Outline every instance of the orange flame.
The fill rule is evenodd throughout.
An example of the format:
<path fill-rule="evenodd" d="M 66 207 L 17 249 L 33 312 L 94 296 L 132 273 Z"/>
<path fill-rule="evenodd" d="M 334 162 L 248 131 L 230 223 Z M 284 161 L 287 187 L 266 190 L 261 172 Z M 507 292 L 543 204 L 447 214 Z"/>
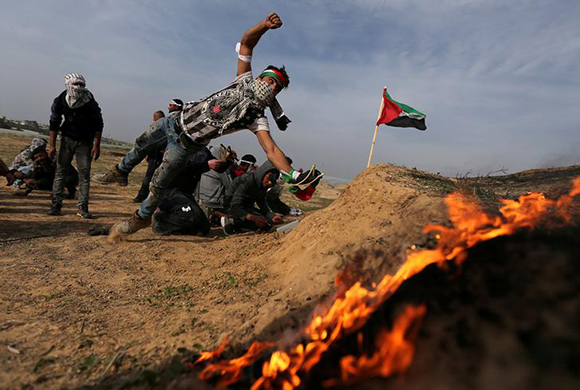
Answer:
<path fill-rule="evenodd" d="M 261 356 L 264 351 L 274 346 L 274 343 L 268 343 L 254 342 L 246 353 L 242 357 L 223 362 L 219 362 L 212 364 L 204 369 L 199 375 L 200 378 L 207 381 L 218 376 L 218 381 L 216 382 L 216 386 L 220 387 L 229 385 L 238 382 L 240 379 L 243 369 L 253 364 L 256 359 Z M 200 363 L 201 359 L 200 357 L 194 364 Z M 215 355 L 208 358 L 211 358 L 215 357 Z"/>
<path fill-rule="evenodd" d="M 262 376 L 252 385 L 251 390 L 274 389 L 292 390 L 301 384 L 301 375 L 307 374 L 320 360 L 322 356 L 336 340 L 343 336 L 358 331 L 366 322 L 372 313 L 401 286 L 404 281 L 415 275 L 431 264 L 442 264 L 448 261 L 462 262 L 467 256 L 467 250 L 480 242 L 511 234 L 522 228 L 532 228 L 549 213 L 567 223 L 572 217 L 569 209 L 575 196 L 580 194 L 580 178 L 576 178 L 571 192 L 554 201 L 545 198 L 541 193 L 531 193 L 516 200 L 501 200 L 500 215 L 491 216 L 482 211 L 480 207 L 459 194 L 450 194 L 446 200 L 453 228 L 436 225 L 426 225 L 425 232 L 439 231 L 437 248 L 410 253 L 405 262 L 394 275 L 386 275 L 379 284 L 370 289 L 363 287 L 360 282 L 355 283 L 328 308 L 324 314 L 314 315 L 311 321 L 304 329 L 304 335 L 311 341 L 297 344 L 286 351 L 275 351 L 263 365 Z M 341 359 L 341 383 L 351 384 L 362 378 L 367 378 L 374 375 L 386 377 L 405 370 L 410 365 L 414 350 L 412 343 L 404 337 L 410 327 L 424 316 L 426 310 L 424 306 L 408 308 L 395 322 L 391 332 L 384 331 L 378 336 L 377 351 L 371 356 L 346 356 Z M 205 380 L 221 373 L 229 378 L 227 384 L 235 383 L 229 379 L 240 378 L 240 372 L 233 374 L 229 371 L 234 364 L 230 362 L 209 364 L 202 372 L 201 377 Z M 245 364 L 257 360 L 255 342 L 246 354 L 237 360 L 244 359 Z M 329 386 L 339 383 L 337 378 L 324 382 Z"/>

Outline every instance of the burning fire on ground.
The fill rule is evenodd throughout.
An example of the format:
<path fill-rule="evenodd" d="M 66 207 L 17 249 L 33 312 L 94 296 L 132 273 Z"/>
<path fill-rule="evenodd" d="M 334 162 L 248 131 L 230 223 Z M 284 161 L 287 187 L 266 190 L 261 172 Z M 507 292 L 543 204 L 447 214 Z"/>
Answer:
<path fill-rule="evenodd" d="M 280 389 L 289 390 L 299 387 L 309 373 L 319 362 L 332 345 L 345 336 L 355 334 L 359 345 L 359 351 L 363 351 L 363 333 L 359 332 L 374 312 L 407 280 L 432 264 L 444 265 L 447 261 L 460 264 L 466 259 L 468 249 L 482 242 L 501 236 L 511 235 L 522 229 L 533 229 L 548 215 L 555 221 L 563 225 L 570 223 L 573 215 L 572 210 L 573 198 L 580 194 L 580 178 L 576 178 L 569 194 L 563 195 L 556 200 L 551 200 L 539 193 L 531 193 L 516 200 L 504 199 L 498 215 L 487 215 L 480 207 L 459 194 L 450 194 L 446 200 L 450 219 L 453 227 L 430 225 L 425 228 L 425 233 L 434 232 L 438 240 L 436 248 L 409 253 L 405 262 L 394 275 L 386 275 L 378 285 L 366 289 L 359 281 L 337 296 L 331 306 L 313 317 L 309 324 L 303 329 L 302 341 L 289 348 L 272 351 L 275 345 L 271 343 L 254 342 L 243 356 L 230 360 L 214 362 L 228 346 L 226 339 L 216 351 L 205 352 L 194 362 L 192 366 L 204 366 L 199 375 L 201 379 L 213 382 L 218 388 L 240 382 L 244 370 L 271 353 L 262 365 L 261 376 L 251 386 L 252 390 Z M 350 385 L 371 377 L 388 377 L 405 371 L 411 364 L 415 349 L 414 340 L 420 323 L 426 312 L 424 304 L 406 307 L 394 321 L 391 329 L 383 329 L 374 338 L 375 348 L 373 354 L 344 355 L 340 360 L 340 376 L 323 381 L 320 386 Z"/>

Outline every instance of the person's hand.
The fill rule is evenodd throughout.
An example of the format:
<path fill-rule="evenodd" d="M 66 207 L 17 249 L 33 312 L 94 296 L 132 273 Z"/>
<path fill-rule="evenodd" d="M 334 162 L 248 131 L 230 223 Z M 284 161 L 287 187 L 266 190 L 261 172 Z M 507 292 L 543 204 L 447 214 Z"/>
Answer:
<path fill-rule="evenodd" d="M 260 228 L 264 228 L 268 226 L 269 224 L 267 220 L 267 219 L 262 216 L 260 216 L 252 214 L 248 214 L 246 218 L 248 220 L 254 223 Z"/>
<path fill-rule="evenodd" d="M 100 156 L 100 145 L 96 144 L 95 144 L 92 149 L 91 153 L 91 157 L 92 155 L 94 161 L 96 161 Z"/>
<path fill-rule="evenodd" d="M 295 181 L 295 183 L 303 185 L 309 185 L 313 187 L 314 189 L 318 185 L 321 179 L 320 174 L 321 176 L 321 172 L 316 169 L 315 169 L 311 172 L 312 171 L 303 172 L 299 175 Z"/>
<path fill-rule="evenodd" d="M 264 21 L 265 25 L 268 29 L 276 29 L 282 26 L 282 22 L 279 16 L 275 13 L 270 13 L 266 18 Z"/>
<path fill-rule="evenodd" d="M 283 222 L 283 220 L 281 216 L 280 215 L 276 215 L 272 217 L 271 220 L 273 224 L 282 224 Z"/>
<path fill-rule="evenodd" d="M 16 178 L 13 172 L 8 172 L 6 175 L 7 184 L 5 185 L 9 186 L 13 184 L 16 179 Z"/>
<path fill-rule="evenodd" d="M 56 154 L 56 148 L 53 146 L 49 146 L 47 150 L 47 153 L 50 159 L 54 158 Z"/>
<path fill-rule="evenodd" d="M 211 159 L 213 160 L 209 160 L 208 163 L 209 168 L 213 170 L 219 169 L 222 163 L 220 160 L 216 159 Z"/>

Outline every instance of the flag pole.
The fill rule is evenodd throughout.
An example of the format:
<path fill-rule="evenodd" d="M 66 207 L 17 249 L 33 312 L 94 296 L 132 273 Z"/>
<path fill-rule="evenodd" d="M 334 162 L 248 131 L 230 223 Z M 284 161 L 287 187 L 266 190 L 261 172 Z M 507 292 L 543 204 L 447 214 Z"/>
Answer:
<path fill-rule="evenodd" d="M 379 126 L 380 125 L 376 124 L 372 141 L 372 143 L 368 160 L 367 164 L 367 168 L 370 167 L 371 162 L 373 153 L 378 131 Z M 380 107 L 377 119 L 377 123 L 380 118 L 384 107 L 384 101 L 383 96 L 382 97 L 381 95 L 381 100 Z M 383 95 L 384 95 L 384 91 L 386 90 L 386 86 L 385 86 L 383 91 Z"/>

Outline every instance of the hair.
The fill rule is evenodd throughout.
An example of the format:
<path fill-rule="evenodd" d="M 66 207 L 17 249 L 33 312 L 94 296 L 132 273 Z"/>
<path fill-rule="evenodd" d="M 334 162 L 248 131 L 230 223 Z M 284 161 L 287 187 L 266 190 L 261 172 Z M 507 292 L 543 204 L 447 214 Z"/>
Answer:
<path fill-rule="evenodd" d="M 163 111 L 162 110 L 158 110 L 154 112 L 154 115 L 158 115 L 161 118 L 165 117 L 165 115 Z"/>
<path fill-rule="evenodd" d="M 288 88 L 288 87 L 290 83 L 290 79 L 284 65 L 280 68 L 273 65 L 268 65 L 265 70 L 270 70 L 270 69 L 278 71 L 287 79 L 287 83 L 285 87 L 284 85 L 284 89 Z"/>
<path fill-rule="evenodd" d="M 251 154 L 247 154 L 241 157 L 243 158 L 239 159 L 241 160 L 254 163 L 255 164 L 257 162 L 256 158 L 252 155 Z M 245 163 L 242 163 L 239 165 L 243 164 Z"/>
<path fill-rule="evenodd" d="M 46 151 L 46 146 L 44 145 L 40 145 L 42 146 L 39 146 L 33 150 L 32 149 L 32 153 L 31 153 L 33 156 L 40 153 L 45 153 Z"/>

